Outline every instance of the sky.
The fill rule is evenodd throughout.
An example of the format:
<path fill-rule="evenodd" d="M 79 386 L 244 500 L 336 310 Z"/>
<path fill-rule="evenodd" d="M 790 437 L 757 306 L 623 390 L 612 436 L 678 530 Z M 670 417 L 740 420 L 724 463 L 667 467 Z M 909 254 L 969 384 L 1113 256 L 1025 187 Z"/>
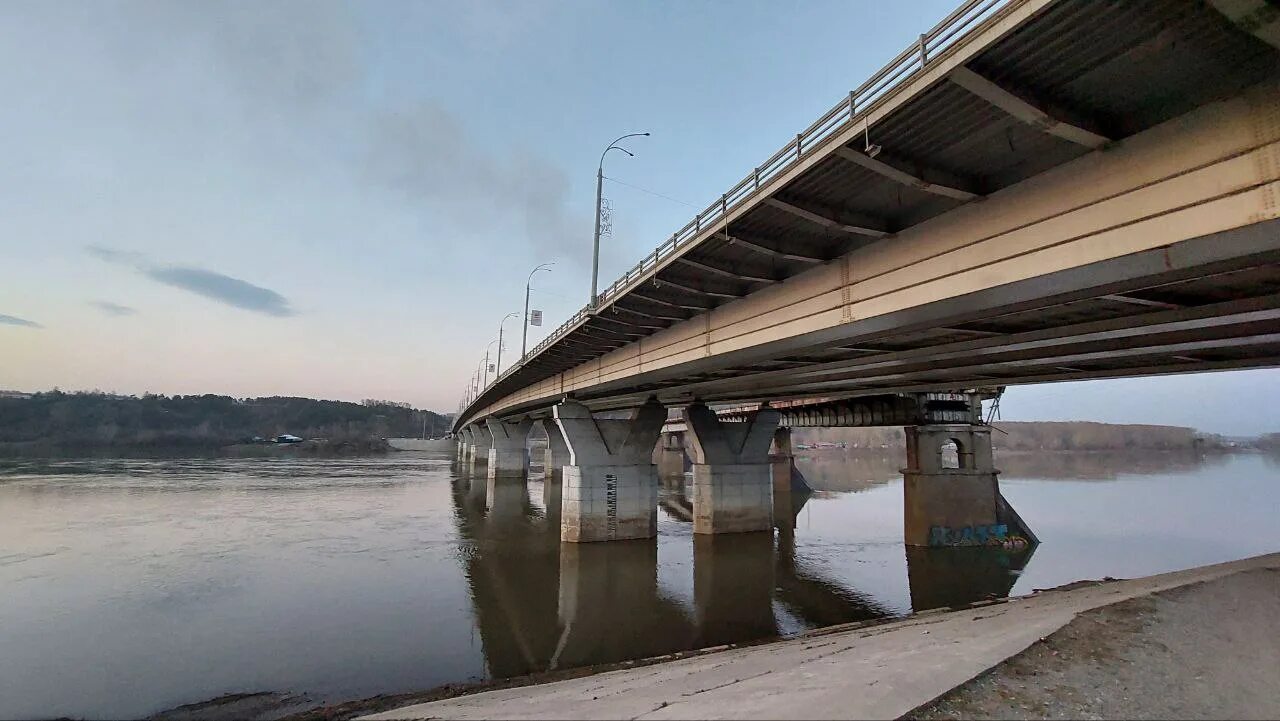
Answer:
<path fill-rule="evenodd" d="M 602 240 L 600 286 L 606 286 L 953 8 L 954 0 L 883 3 L 839 1 L 618 1 L 294 2 L 16 0 L 0 4 L 0 361 L 0 389 L 97 389 L 125 393 L 293 395 L 354 400 L 377 397 L 450 412 L 506 316 L 503 366 L 519 353 L 526 274 L 539 263 L 555 263 L 533 280 L 532 307 L 545 311 L 545 326 L 528 330 L 530 347 L 585 304 L 589 295 L 595 167 L 602 149 L 618 134 L 651 132 L 626 144 L 636 157 L 611 153 L 605 165 L 605 195 L 614 207 L 613 235 Z M 1280 374 L 1257 371 L 1011 389 L 1002 406 L 1006 418 L 1176 423 L 1234 435 L 1279 429 Z"/>

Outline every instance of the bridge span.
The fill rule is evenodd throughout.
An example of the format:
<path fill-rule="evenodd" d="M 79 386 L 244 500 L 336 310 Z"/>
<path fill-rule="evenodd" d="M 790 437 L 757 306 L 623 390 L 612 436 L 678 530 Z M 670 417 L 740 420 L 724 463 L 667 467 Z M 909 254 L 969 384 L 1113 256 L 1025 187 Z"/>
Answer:
<path fill-rule="evenodd" d="M 525 473 L 525 438 L 534 421 L 548 428 L 554 465 L 564 473 L 562 539 L 580 541 L 652 536 L 656 499 L 652 454 L 671 407 L 684 407 L 685 444 L 694 460 L 694 525 L 698 534 L 770 529 L 771 445 L 793 399 L 875 397 L 854 403 L 866 416 L 812 415 L 819 422 L 908 426 L 906 541 L 911 546 L 985 542 L 1004 537 L 1016 516 L 999 495 L 989 436 L 976 401 L 981 390 L 1015 384 L 1274 366 L 1280 358 L 1280 37 L 1266 4 L 1249 0 L 1142 0 L 1082 3 L 1065 0 L 971 0 L 959 8 L 713 204 L 467 403 L 454 423 L 465 456 L 495 480 Z M 970 393 L 949 418 L 913 414 L 935 393 Z M 706 403 L 777 403 L 719 418 Z M 959 448 L 958 468 L 944 468 L 941 453 L 949 443 Z"/>

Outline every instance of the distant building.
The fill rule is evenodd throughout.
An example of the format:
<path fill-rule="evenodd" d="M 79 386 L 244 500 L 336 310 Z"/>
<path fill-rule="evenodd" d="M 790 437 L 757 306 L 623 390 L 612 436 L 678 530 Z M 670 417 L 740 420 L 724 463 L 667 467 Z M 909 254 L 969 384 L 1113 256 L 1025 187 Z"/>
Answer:
<path fill-rule="evenodd" d="M 281 434 L 275 438 L 275 443 L 298 443 L 304 440 L 300 437 L 289 434 Z"/>

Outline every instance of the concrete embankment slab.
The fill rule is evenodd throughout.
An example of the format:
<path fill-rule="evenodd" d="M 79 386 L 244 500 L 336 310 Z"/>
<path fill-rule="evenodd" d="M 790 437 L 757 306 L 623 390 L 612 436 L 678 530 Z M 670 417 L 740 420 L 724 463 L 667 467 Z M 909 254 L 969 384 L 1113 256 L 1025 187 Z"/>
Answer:
<path fill-rule="evenodd" d="M 607 718 L 897 718 L 934 699 L 1028 648 L 1034 642 L 1060 629 L 1082 612 L 1144 595 L 1259 568 L 1280 568 L 1280 553 L 1140 579 L 1083 585 L 958 611 L 926 613 L 879 626 L 821 630 L 794 639 L 544 684 L 492 691 L 409 706 L 365 717 L 369 719 Z"/>

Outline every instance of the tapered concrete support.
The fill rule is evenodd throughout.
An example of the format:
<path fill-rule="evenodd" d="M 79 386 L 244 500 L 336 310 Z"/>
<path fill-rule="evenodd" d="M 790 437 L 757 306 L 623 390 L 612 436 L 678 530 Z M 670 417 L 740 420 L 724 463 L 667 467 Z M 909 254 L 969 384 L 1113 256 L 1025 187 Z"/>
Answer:
<path fill-rule="evenodd" d="M 685 473 L 686 457 L 683 438 L 684 434 L 680 432 L 671 432 L 662 434 L 654 453 L 654 461 L 657 466 L 660 479 L 665 481 L 671 479 L 682 479 Z"/>
<path fill-rule="evenodd" d="M 570 463 L 564 467 L 562 494 L 561 539 L 567 542 L 592 542 L 655 537 L 657 513 L 657 472 L 650 456 L 666 418 L 666 409 L 652 397 L 628 419 L 596 419 L 584 405 L 568 400 L 554 407 L 554 416 L 569 449 Z"/>
<path fill-rule="evenodd" d="M 904 535 L 907 546 L 956 546 L 1005 545 L 1013 535 L 1022 539 L 1024 543 L 1034 543 L 1035 539 L 1001 496 L 993 460 L 989 426 L 959 424 L 906 427 L 907 467 L 904 471 Z"/>
<path fill-rule="evenodd" d="M 548 440 L 547 446 L 544 452 L 543 466 L 546 479 L 550 480 L 554 478 L 557 482 L 562 479 L 564 466 L 569 465 L 570 461 L 569 448 L 559 427 L 553 419 L 543 419 L 538 421 L 544 430 Z"/>
<path fill-rule="evenodd" d="M 791 429 L 786 427 L 778 427 L 775 432 L 769 455 L 772 477 L 774 520 L 774 527 L 783 533 L 794 532 L 796 518 L 800 509 L 807 500 L 812 491 L 794 464 Z"/>
<path fill-rule="evenodd" d="M 527 418 L 516 421 L 505 421 L 490 417 L 486 422 L 490 437 L 490 447 L 488 451 L 487 474 L 489 478 L 504 478 L 525 479 L 528 473 L 528 459 L 527 440 L 533 421 Z"/>
<path fill-rule="evenodd" d="M 468 427 L 471 434 L 472 441 L 468 456 L 468 467 L 471 472 L 475 473 L 487 466 L 489 451 L 491 444 L 490 432 L 486 426 L 481 424 L 473 424 Z"/>
<path fill-rule="evenodd" d="M 686 407 L 683 412 L 687 427 L 686 445 L 693 459 L 694 515 L 694 532 L 700 534 L 731 533 L 771 530 L 773 526 L 773 485 L 769 449 L 781 415 L 775 410 L 764 406 L 750 421 L 722 423 L 711 409 L 700 403 Z"/>

